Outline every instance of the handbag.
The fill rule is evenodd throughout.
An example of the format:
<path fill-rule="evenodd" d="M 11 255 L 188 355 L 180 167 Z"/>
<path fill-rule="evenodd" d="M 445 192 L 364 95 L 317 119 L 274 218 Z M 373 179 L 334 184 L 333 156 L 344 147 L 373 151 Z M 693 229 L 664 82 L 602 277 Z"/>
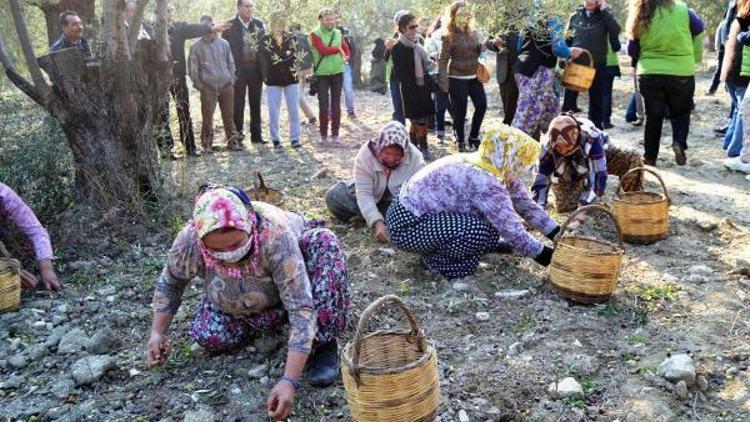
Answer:
<path fill-rule="evenodd" d="M 484 84 L 490 81 L 491 76 L 489 71 L 483 63 L 479 62 L 476 72 L 476 76 L 479 81 L 480 82 Z"/>
<path fill-rule="evenodd" d="M 306 81 L 309 85 L 309 95 L 313 96 L 317 95 L 318 91 L 318 76 L 314 74 L 325 56 L 320 55 L 320 56 L 313 68 L 313 73 L 306 78 Z M 327 47 L 330 47 L 335 37 L 335 32 L 333 32 L 330 41 L 328 42 Z"/>

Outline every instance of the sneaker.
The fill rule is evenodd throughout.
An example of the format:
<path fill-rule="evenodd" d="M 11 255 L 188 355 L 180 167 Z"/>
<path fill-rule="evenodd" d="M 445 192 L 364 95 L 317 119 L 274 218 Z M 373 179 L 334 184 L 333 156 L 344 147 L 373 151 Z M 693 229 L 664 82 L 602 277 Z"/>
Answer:
<path fill-rule="evenodd" d="M 275 150 L 279 150 L 279 151 L 283 149 L 283 148 L 280 142 L 273 141 L 273 147 Z"/>
<path fill-rule="evenodd" d="M 602 124 L 603 129 L 611 129 L 615 127 L 611 122 L 606 122 Z"/>
<path fill-rule="evenodd" d="M 673 145 L 673 149 L 675 156 L 675 160 L 677 164 L 677 165 L 682 166 L 686 164 L 686 156 L 684 150 L 681 146 L 677 145 Z"/>
<path fill-rule="evenodd" d="M 186 154 L 186 155 L 192 157 L 197 157 L 201 156 L 201 152 L 197 150 L 198 149 L 194 147 L 189 149 L 188 150 Z"/>
<path fill-rule="evenodd" d="M 724 125 L 724 126 L 718 128 L 714 128 L 713 131 L 718 135 L 725 135 L 728 130 L 728 125 Z"/>
<path fill-rule="evenodd" d="M 463 143 L 458 143 L 458 152 L 462 153 L 464 152 L 468 152 L 465 144 Z"/>
<path fill-rule="evenodd" d="M 265 144 L 269 143 L 260 136 L 252 138 L 251 139 L 251 143 L 258 144 Z"/>
<path fill-rule="evenodd" d="M 301 148 L 302 145 L 301 145 L 300 141 L 296 140 L 291 142 L 291 147 L 297 149 L 297 148 Z"/>
<path fill-rule="evenodd" d="M 338 354 L 338 349 L 337 342 L 335 339 L 327 343 L 319 344 L 314 346 L 312 355 L 308 361 L 306 368 L 306 377 L 308 381 L 312 386 L 323 387 L 331 385 L 339 378 L 340 366 L 340 362 Z"/>
<path fill-rule="evenodd" d="M 745 178 L 746 180 L 750 182 L 750 175 L 747 175 Z"/>
<path fill-rule="evenodd" d="M 728 158 L 728 159 L 724 161 L 723 165 L 730 170 L 745 173 L 750 175 L 750 163 L 745 163 L 738 157 Z"/>
<path fill-rule="evenodd" d="M 631 123 L 632 125 L 633 126 L 638 127 L 643 125 L 643 119 L 639 118 L 637 120 Z"/>

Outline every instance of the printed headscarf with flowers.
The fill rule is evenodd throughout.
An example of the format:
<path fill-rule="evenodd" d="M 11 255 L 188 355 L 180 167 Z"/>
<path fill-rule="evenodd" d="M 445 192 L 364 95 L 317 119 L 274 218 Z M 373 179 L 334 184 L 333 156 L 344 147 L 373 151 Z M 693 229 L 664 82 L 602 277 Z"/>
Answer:
<path fill-rule="evenodd" d="M 251 274 L 260 266 L 260 249 L 265 237 L 259 223 L 259 218 L 253 210 L 248 208 L 236 194 L 224 188 L 213 188 L 203 193 L 196 198 L 192 218 L 187 224 L 196 237 L 206 268 L 214 270 L 222 276 L 238 279 Z M 203 238 L 211 232 L 220 229 L 234 229 L 241 230 L 247 233 L 252 246 L 248 256 L 236 263 L 228 263 L 214 257 L 210 251 L 203 242 Z"/>
<path fill-rule="evenodd" d="M 382 127 L 379 135 L 368 142 L 368 148 L 376 159 L 386 168 L 386 174 L 398 166 L 390 167 L 380 160 L 380 152 L 386 147 L 395 145 L 401 147 L 405 155 L 407 153 L 409 141 L 408 133 L 404 125 L 397 121 L 391 121 Z"/>
<path fill-rule="evenodd" d="M 520 130 L 500 123 L 498 126 L 487 131 L 477 152 L 466 155 L 466 161 L 495 175 L 505 183 L 509 182 L 516 178 L 522 178 L 533 175 L 540 153 L 540 146 L 538 142 Z"/>

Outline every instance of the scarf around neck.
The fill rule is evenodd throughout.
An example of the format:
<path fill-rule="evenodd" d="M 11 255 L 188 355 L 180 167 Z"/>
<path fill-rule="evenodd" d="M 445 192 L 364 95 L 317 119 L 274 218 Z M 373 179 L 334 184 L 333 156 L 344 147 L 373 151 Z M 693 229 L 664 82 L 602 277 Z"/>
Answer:
<path fill-rule="evenodd" d="M 414 52 L 415 72 L 415 78 L 418 86 L 424 86 L 425 84 L 424 77 L 426 73 L 432 70 L 432 63 L 423 47 L 418 43 L 407 38 L 403 33 L 399 33 L 398 40 L 407 47 L 412 48 Z"/>

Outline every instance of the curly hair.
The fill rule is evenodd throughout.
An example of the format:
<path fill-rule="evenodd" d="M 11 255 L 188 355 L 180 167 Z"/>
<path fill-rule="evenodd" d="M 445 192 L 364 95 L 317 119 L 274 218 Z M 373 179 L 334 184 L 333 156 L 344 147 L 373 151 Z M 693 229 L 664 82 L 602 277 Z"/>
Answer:
<path fill-rule="evenodd" d="M 630 0 L 630 7 L 627 26 L 630 37 L 634 39 L 638 38 L 637 33 L 642 30 L 647 29 L 657 9 L 661 7 L 670 6 L 674 4 L 674 0 Z"/>
<path fill-rule="evenodd" d="M 467 3 L 462 0 L 458 0 L 451 4 L 448 10 L 447 16 L 449 21 L 447 27 L 447 31 L 448 35 L 458 32 L 462 32 L 469 33 L 473 31 L 473 24 L 474 26 L 473 18 L 470 20 L 467 26 L 462 28 L 456 25 L 456 15 L 459 10 L 466 7 Z"/>

